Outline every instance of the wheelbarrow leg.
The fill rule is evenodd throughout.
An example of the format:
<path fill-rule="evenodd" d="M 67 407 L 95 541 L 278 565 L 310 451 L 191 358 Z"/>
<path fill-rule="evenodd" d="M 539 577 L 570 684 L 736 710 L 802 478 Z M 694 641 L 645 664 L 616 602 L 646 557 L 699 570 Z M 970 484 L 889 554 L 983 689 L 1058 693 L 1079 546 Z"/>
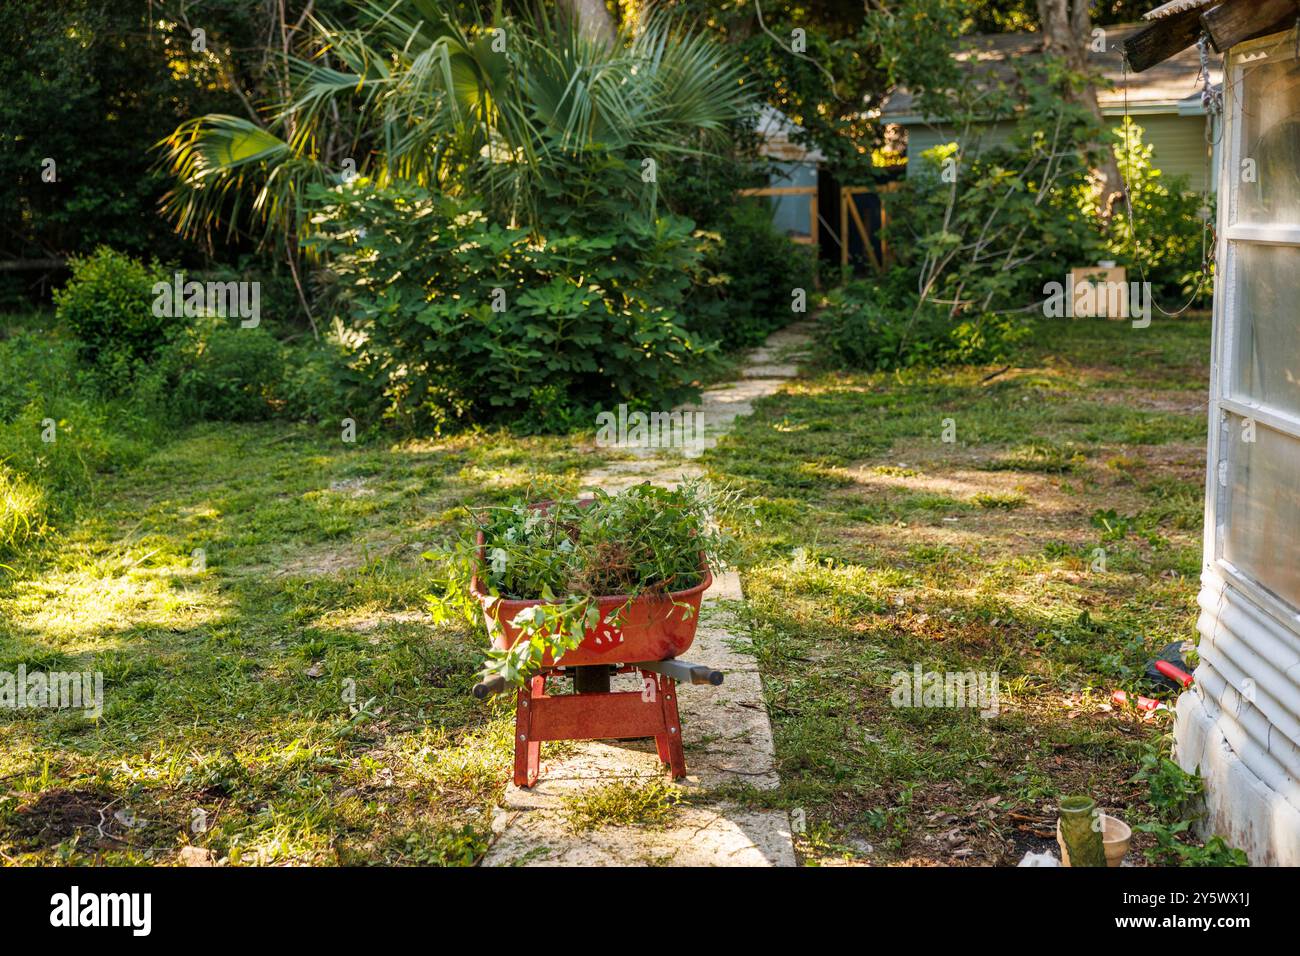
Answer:
<path fill-rule="evenodd" d="M 653 672 L 643 669 L 639 671 L 643 686 L 642 700 L 651 701 L 659 705 L 663 721 L 666 728 L 668 719 L 664 709 L 663 694 L 666 693 L 664 686 L 668 681 Z M 660 763 L 665 766 L 670 765 L 671 758 L 667 733 L 658 733 L 653 737 Z"/>
<path fill-rule="evenodd" d="M 661 762 L 669 764 L 672 779 L 683 779 L 686 775 L 686 769 L 677 699 L 677 682 L 669 678 L 658 677 L 659 693 L 662 704 L 666 734 L 656 735 L 656 745 Z"/>
<path fill-rule="evenodd" d="M 516 713 L 515 755 L 513 781 L 518 787 L 532 787 L 538 780 L 540 768 L 540 742 L 533 739 L 531 721 L 534 702 L 545 694 L 545 677 L 540 675 L 531 679 L 528 685 L 518 691 Z"/>

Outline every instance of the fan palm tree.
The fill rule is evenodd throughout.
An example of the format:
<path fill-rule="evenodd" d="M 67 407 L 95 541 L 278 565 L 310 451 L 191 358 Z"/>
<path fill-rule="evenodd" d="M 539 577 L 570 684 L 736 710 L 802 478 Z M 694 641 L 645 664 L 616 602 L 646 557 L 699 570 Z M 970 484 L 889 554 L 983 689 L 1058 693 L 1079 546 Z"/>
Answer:
<path fill-rule="evenodd" d="M 265 244 L 280 236 L 294 255 L 307 227 L 303 200 L 312 184 L 335 184 L 352 172 L 380 181 L 411 181 L 455 195 L 480 197 L 499 219 L 536 228 L 543 186 L 563 181 L 567 172 L 599 155 L 638 165 L 647 157 L 661 164 L 676 154 L 704 155 L 718 148 L 728 126 L 746 115 L 750 100 L 740 66 L 715 42 L 654 11 L 642 17 L 635 34 L 623 33 L 613 42 L 580 27 L 571 12 L 536 4 L 522 17 L 505 16 L 499 0 L 488 14 L 475 6 L 468 22 L 456 18 L 456 4 L 442 0 L 359 0 L 359 27 L 348 29 L 313 20 L 318 49 L 310 59 L 289 59 L 295 87 L 290 102 L 268 108 L 266 125 L 227 115 L 208 115 L 185 122 L 159 144 L 175 184 L 164 200 L 164 211 L 183 234 L 208 235 L 218 229 L 253 231 Z"/>

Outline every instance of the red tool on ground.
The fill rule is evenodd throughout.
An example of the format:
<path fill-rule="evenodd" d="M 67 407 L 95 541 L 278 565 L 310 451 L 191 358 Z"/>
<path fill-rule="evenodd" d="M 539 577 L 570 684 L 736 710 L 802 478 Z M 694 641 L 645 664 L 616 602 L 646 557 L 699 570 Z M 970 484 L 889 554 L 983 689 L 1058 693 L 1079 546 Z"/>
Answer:
<path fill-rule="evenodd" d="M 1139 696 L 1131 705 L 1140 711 L 1151 712 L 1162 709 L 1169 709 L 1163 702 L 1143 696 Z M 1125 706 L 1130 704 L 1130 698 L 1124 690 L 1115 690 L 1112 695 L 1112 702 L 1119 706 Z"/>
<path fill-rule="evenodd" d="M 1156 684 L 1174 690 L 1186 690 L 1194 681 L 1191 670 L 1183 655 L 1184 641 L 1174 641 L 1161 648 L 1155 659 L 1149 662 L 1145 671 L 1146 676 Z"/>
<path fill-rule="evenodd" d="M 1184 670 L 1165 660 L 1155 660 L 1154 666 L 1158 672 L 1178 684 L 1185 689 L 1193 684 L 1194 678 Z"/>

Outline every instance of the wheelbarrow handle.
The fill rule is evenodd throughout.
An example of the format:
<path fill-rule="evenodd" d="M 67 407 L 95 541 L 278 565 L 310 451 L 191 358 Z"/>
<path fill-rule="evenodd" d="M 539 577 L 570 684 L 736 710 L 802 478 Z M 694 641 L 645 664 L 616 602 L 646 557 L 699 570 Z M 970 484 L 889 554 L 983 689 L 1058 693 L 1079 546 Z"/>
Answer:
<path fill-rule="evenodd" d="M 638 668 L 660 674 L 680 682 L 686 682 L 696 685 L 707 685 L 718 686 L 723 683 L 724 673 L 707 666 L 674 659 L 660 661 L 640 662 L 633 665 Z"/>
<path fill-rule="evenodd" d="M 473 686 L 472 693 L 475 698 L 481 700 L 485 699 L 490 696 L 504 691 L 507 687 L 507 683 L 504 677 L 498 676 L 494 676 L 485 681 L 481 681 Z"/>

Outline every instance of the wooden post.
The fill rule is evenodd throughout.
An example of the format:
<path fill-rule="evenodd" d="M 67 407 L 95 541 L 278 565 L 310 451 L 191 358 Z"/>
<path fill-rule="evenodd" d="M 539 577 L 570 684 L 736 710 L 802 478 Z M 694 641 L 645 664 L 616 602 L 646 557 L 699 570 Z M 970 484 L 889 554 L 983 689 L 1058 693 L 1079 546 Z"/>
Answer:
<path fill-rule="evenodd" d="M 848 213 L 847 204 L 849 200 L 845 187 L 840 188 L 840 228 L 839 232 L 841 251 L 841 267 L 847 267 L 849 263 L 848 224 Z"/>

